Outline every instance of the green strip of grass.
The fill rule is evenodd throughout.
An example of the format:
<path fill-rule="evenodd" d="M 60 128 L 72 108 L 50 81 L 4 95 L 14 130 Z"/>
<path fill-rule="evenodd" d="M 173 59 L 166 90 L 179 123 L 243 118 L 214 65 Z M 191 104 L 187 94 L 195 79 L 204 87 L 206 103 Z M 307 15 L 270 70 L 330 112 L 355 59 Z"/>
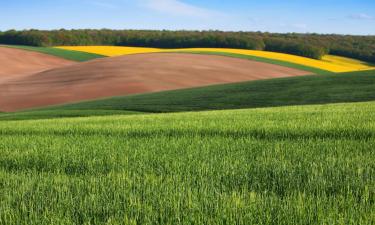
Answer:
<path fill-rule="evenodd" d="M 57 118 L 78 117 L 101 116 L 118 115 L 122 115 L 145 114 L 142 112 L 129 111 L 121 110 L 102 110 L 98 109 L 86 110 L 78 109 L 80 110 L 69 109 L 71 110 L 35 110 L 11 113 L 0 113 L 0 120 L 27 120 L 48 119 Z"/>
<path fill-rule="evenodd" d="M 287 62 L 279 60 L 265 58 L 261 57 L 245 55 L 232 53 L 220 52 L 199 51 L 182 51 L 178 53 L 182 53 L 202 54 L 213 55 L 218 55 L 231 57 L 245 59 L 251 60 L 268 63 L 287 67 L 306 71 L 310 72 L 313 74 L 317 74 L 321 75 L 328 74 L 333 74 L 333 72 L 312 67 L 302 65 L 294 63 Z"/>
<path fill-rule="evenodd" d="M 75 51 L 61 49 L 50 47 L 36 47 L 28 46 L 10 45 L 6 45 L 2 47 L 7 47 L 21 49 L 25 50 L 38 52 L 55 56 L 69 60 L 76 61 L 80 62 L 87 61 L 94 59 L 106 57 L 106 56 L 90 53 Z"/>
<path fill-rule="evenodd" d="M 321 224 L 340 225 L 374 224 L 375 200 L 375 103 L 358 103 L 320 106 L 312 106 L 167 114 L 118 116 L 28 121 L 0 121 L 0 223 L 8 225 L 71 224 L 200 224 L 210 225 L 225 224 L 277 224 L 290 225 Z"/>

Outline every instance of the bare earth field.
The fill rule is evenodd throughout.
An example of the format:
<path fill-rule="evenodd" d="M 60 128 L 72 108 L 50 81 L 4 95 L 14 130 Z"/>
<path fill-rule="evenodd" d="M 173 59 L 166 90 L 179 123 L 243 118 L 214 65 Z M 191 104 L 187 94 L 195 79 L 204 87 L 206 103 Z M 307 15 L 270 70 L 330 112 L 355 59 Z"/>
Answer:
<path fill-rule="evenodd" d="M 99 59 L 77 64 L 36 53 L 19 50 L 19 57 L 17 57 L 17 50 L 0 48 L 0 60 L 1 66 L 0 75 L 9 74 L 13 77 L 20 76 L 16 79 L 0 81 L 0 111 L 13 111 L 50 105 L 122 95 L 152 92 L 227 83 L 253 80 L 306 75 L 312 73 L 295 69 L 259 62 L 220 56 L 173 53 L 164 53 L 142 54 Z M 37 55 L 41 55 L 45 57 L 39 61 Z M 13 58 L 9 59 L 10 51 Z M 61 67 L 55 69 L 52 67 Z"/>
<path fill-rule="evenodd" d="M 0 45 L 0 83 L 11 80 L 17 78 L 28 76 L 33 74 L 51 69 L 71 65 L 75 63 L 75 62 L 67 60 L 57 57 L 49 55 L 36 52 L 28 51 L 13 48 L 1 47 Z"/>

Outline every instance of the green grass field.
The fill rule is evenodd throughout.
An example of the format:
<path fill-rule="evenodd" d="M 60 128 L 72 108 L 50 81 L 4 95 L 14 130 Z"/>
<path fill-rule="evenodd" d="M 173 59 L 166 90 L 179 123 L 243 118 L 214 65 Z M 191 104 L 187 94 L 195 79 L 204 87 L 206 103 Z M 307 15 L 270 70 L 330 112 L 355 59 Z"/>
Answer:
<path fill-rule="evenodd" d="M 2 46 L 5 47 L 16 48 L 30 51 L 34 51 L 59 57 L 69 60 L 81 62 L 90 60 L 98 58 L 102 58 L 106 56 L 104 56 L 96 54 L 82 52 L 66 50 L 56 48 L 48 47 L 36 47 L 30 46 L 10 45 L 6 45 Z"/>
<path fill-rule="evenodd" d="M 330 105 L 300 106 L 273 108 L 167 114 L 110 116 L 100 117 L 0 122 L 0 224 L 214 224 L 375 224 L 375 145 L 375 102 Z"/>
<path fill-rule="evenodd" d="M 131 111 L 156 113 L 161 112 L 172 112 L 195 111 L 230 109 L 238 109 L 296 105 L 321 104 L 371 101 L 375 100 L 375 70 L 371 71 L 354 72 L 341 74 L 321 75 L 276 79 L 255 81 L 232 84 L 220 85 L 198 88 L 163 92 L 147 94 L 118 97 L 112 98 L 51 107 L 29 111 L 14 113 L 0 115 L 0 120 L 35 119 L 77 116 L 127 114 Z"/>

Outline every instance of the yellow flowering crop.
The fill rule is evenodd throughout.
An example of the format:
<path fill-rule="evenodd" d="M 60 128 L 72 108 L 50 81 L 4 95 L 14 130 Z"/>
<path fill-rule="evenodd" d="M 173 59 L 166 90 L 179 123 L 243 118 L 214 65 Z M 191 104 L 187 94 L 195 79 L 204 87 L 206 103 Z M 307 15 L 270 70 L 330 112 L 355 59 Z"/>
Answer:
<path fill-rule="evenodd" d="M 192 48 L 190 49 L 183 49 L 177 51 L 191 51 L 214 52 L 219 52 L 239 54 L 259 57 L 277 60 L 289 62 L 316 68 L 333 72 L 347 72 L 361 70 L 375 69 L 375 68 L 367 65 L 363 62 L 347 58 L 328 55 L 321 60 L 317 60 L 309 58 L 288 54 L 272 52 L 264 51 L 251 50 L 233 49 L 209 48 Z"/>
<path fill-rule="evenodd" d="M 325 55 L 322 60 L 326 62 L 329 62 L 334 64 L 352 68 L 352 69 L 357 70 L 362 70 L 375 69 L 374 67 L 365 62 L 359 60 L 343 57 L 331 55 Z"/>
<path fill-rule="evenodd" d="M 155 53 L 163 51 L 161 50 L 163 49 L 153 48 L 133 47 L 108 46 L 62 46 L 60 47 L 56 47 L 58 48 L 67 50 L 71 50 L 84 52 L 97 54 L 107 56 L 113 56 L 128 55 L 132 54 L 149 53 Z"/>
<path fill-rule="evenodd" d="M 247 55 L 289 62 L 302 65 L 333 72 L 349 72 L 353 71 L 375 69 L 375 68 L 361 61 L 343 57 L 328 55 L 324 56 L 322 60 L 317 60 L 299 56 L 288 54 L 264 51 L 220 48 L 197 48 L 175 49 L 164 49 L 154 48 L 134 47 L 107 46 L 65 46 L 56 48 L 86 52 L 109 56 L 115 56 L 135 54 L 146 53 L 171 52 L 216 52 Z"/>

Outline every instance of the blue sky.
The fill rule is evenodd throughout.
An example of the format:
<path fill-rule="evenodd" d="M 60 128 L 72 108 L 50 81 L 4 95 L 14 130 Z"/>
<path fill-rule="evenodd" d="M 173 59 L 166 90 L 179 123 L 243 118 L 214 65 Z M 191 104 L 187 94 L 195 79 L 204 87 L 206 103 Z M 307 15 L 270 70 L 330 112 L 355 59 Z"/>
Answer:
<path fill-rule="evenodd" d="M 182 29 L 197 30 L 207 30 L 211 29 L 239 31 L 299 32 L 304 33 L 308 32 L 348 34 L 370 34 L 375 35 L 375 0 L 229 0 L 225 1 L 221 0 L 51 0 L 0 0 L 0 30 L 17 29 L 28 29 L 32 28 L 39 29 L 105 28 L 116 29 L 165 29 L 178 30 Z"/>

